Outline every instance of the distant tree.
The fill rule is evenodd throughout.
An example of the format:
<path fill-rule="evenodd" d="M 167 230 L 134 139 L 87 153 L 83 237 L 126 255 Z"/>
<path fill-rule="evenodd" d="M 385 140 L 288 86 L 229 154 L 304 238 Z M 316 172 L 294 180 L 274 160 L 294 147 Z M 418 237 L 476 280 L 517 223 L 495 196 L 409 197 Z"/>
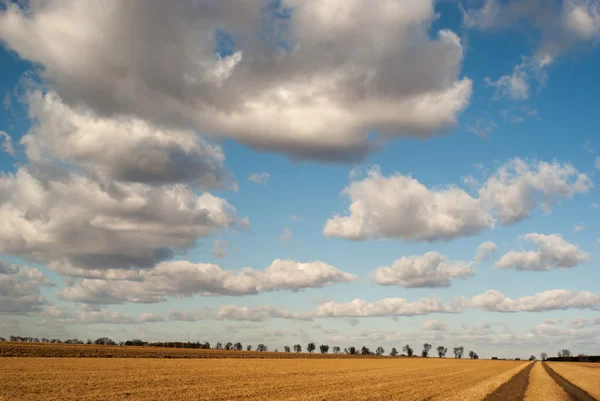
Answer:
<path fill-rule="evenodd" d="M 402 350 L 403 353 L 406 353 L 407 356 L 412 357 L 414 352 L 412 348 L 408 344 L 404 346 Z"/>
<path fill-rule="evenodd" d="M 530 361 L 535 361 L 537 358 L 533 355 L 532 354 L 529 358 Z"/>
<path fill-rule="evenodd" d="M 312 343 L 308 343 L 307 347 L 307 351 L 310 353 L 312 353 L 316 348 L 315 344 L 311 342 Z"/>
<path fill-rule="evenodd" d="M 385 351 L 383 347 L 379 346 L 376 350 L 375 354 L 378 356 L 382 356 L 383 355 Z"/>
<path fill-rule="evenodd" d="M 355 355 L 353 354 L 357 354 L 357 351 L 355 347 L 353 346 L 349 347 L 348 348 L 348 354 Z"/>
<path fill-rule="evenodd" d="M 225 344 L 224 349 L 227 350 L 232 350 L 233 346 L 234 345 L 230 342 L 229 342 Z"/>
<path fill-rule="evenodd" d="M 263 344 L 259 344 L 257 347 L 257 351 L 261 352 L 265 352 L 269 349 L 268 348 L 267 346 Z"/>
<path fill-rule="evenodd" d="M 468 354 L 470 359 L 478 359 L 478 358 L 477 354 L 473 351 L 472 350 L 468 352 L 470 353 Z"/>
<path fill-rule="evenodd" d="M 460 346 L 461 347 L 456 347 L 453 349 L 455 357 L 455 358 L 460 359 L 461 359 L 464 352 L 464 347 Z"/>
<path fill-rule="evenodd" d="M 446 347 L 442 346 L 438 346 L 437 349 L 438 354 L 440 358 L 446 357 L 445 356 L 446 354 L 448 349 Z"/>
<path fill-rule="evenodd" d="M 422 357 L 428 357 L 430 351 L 432 347 L 432 345 L 428 343 L 424 343 L 426 344 L 423 344 Z"/>
<path fill-rule="evenodd" d="M 223 346 L 221 342 L 217 342 L 216 347 L 215 345 L 215 349 L 220 350 L 224 349 L 223 348 Z"/>
<path fill-rule="evenodd" d="M 101 337 L 103 338 L 99 338 L 93 342 L 95 343 L 93 344 L 100 345 L 116 345 L 115 341 L 112 340 L 112 339 L 105 337 Z M 57 344 L 59 340 L 57 340 Z"/>
<path fill-rule="evenodd" d="M 338 346 L 334 346 L 333 349 L 332 348 L 334 354 L 339 354 L 340 352 L 340 347 Z"/>
<path fill-rule="evenodd" d="M 558 357 L 571 357 L 572 355 L 571 351 L 567 349 L 562 349 L 562 350 L 558 352 Z"/>
<path fill-rule="evenodd" d="M 87 345 L 91 345 L 93 343 L 91 339 L 87 339 L 86 343 Z M 48 342 L 48 340 L 46 339 L 47 341 L 45 342 Z"/>
<path fill-rule="evenodd" d="M 278 349 L 276 349 L 272 352 L 278 352 Z"/>
<path fill-rule="evenodd" d="M 252 346 L 250 345 L 248 345 L 246 349 L 248 350 L 246 351 L 251 351 L 252 350 Z"/>
<path fill-rule="evenodd" d="M 546 360 L 548 357 L 547 353 L 543 352 L 542 352 L 540 356 L 540 357 L 542 361 L 546 361 Z"/>
<path fill-rule="evenodd" d="M 398 352 L 396 348 L 394 347 L 393 347 L 390 353 L 391 354 L 389 355 L 394 357 L 398 355 Z"/>
<path fill-rule="evenodd" d="M 233 347 L 235 350 L 239 351 L 243 349 L 243 347 L 241 343 L 240 342 L 236 342 Z"/>
<path fill-rule="evenodd" d="M 361 355 L 369 355 L 371 351 L 370 351 L 368 347 L 364 346 L 363 346 L 361 350 Z"/>
<path fill-rule="evenodd" d="M 290 347 L 286 345 L 285 347 L 284 345 L 284 351 L 287 353 L 291 352 L 290 351 Z"/>
<path fill-rule="evenodd" d="M 299 353 L 302 351 L 302 348 L 300 344 L 297 344 L 293 346 L 294 350 L 294 352 Z"/>
<path fill-rule="evenodd" d="M 329 350 L 329 346 L 327 345 L 320 345 L 320 350 L 321 354 L 327 354 Z"/>

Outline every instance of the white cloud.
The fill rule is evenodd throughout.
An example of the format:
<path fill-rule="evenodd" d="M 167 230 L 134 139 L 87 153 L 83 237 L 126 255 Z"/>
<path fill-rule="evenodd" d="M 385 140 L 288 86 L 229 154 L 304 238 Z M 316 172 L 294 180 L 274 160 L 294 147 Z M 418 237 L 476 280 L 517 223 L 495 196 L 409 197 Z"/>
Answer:
<path fill-rule="evenodd" d="M 286 242 L 291 240 L 293 235 L 291 231 L 288 227 L 285 227 L 281 235 L 280 236 L 280 240 Z"/>
<path fill-rule="evenodd" d="M 550 270 L 556 268 L 572 268 L 588 260 L 590 255 L 577 246 L 567 242 L 558 234 L 547 235 L 534 233 L 530 233 L 519 238 L 532 242 L 538 246 L 538 251 L 511 251 L 505 254 L 494 266 L 505 269 L 512 268 L 519 270 Z"/>
<path fill-rule="evenodd" d="M 467 130 L 483 138 L 488 138 L 489 134 L 493 131 L 497 129 L 498 127 L 496 123 L 492 121 L 488 121 L 482 118 L 480 118 L 475 121 L 475 124 L 471 124 L 466 126 Z"/>
<path fill-rule="evenodd" d="M 422 326 L 423 330 L 434 331 L 447 331 L 449 326 L 445 323 L 440 321 L 434 320 L 428 320 Z"/>
<path fill-rule="evenodd" d="M 453 278 L 466 278 L 474 274 L 472 263 L 461 261 L 448 261 L 444 255 L 436 252 L 428 252 L 422 255 L 416 255 L 405 257 L 398 259 L 390 266 L 383 266 L 376 269 L 375 274 L 375 281 L 381 285 L 399 285 L 406 288 L 429 287 L 429 288 L 440 287 L 449 287 Z"/>
<path fill-rule="evenodd" d="M 452 306 L 445 306 L 439 298 L 423 298 L 417 301 L 410 302 L 402 298 L 388 298 L 373 302 L 368 302 L 357 298 L 352 301 L 345 303 L 340 303 L 332 301 L 319 305 L 314 312 L 314 316 L 322 318 L 329 317 L 376 317 L 409 316 L 426 315 L 432 313 L 454 313 L 460 311 Z"/>
<path fill-rule="evenodd" d="M 523 63 L 514 67 L 512 74 L 503 76 L 494 81 L 486 76 L 485 80 L 486 84 L 496 88 L 496 92 L 494 96 L 497 99 L 504 96 L 509 97 L 515 100 L 523 100 L 529 97 L 530 86 L 529 81 L 530 79 L 528 70 L 529 66 L 527 62 L 523 60 Z"/>
<path fill-rule="evenodd" d="M 215 258 L 224 258 L 227 256 L 227 252 L 230 245 L 229 241 L 225 240 L 215 240 L 213 245 L 212 254 Z"/>
<path fill-rule="evenodd" d="M 114 281 L 85 279 L 58 292 L 57 296 L 62 299 L 76 302 L 102 304 L 117 304 L 127 302 L 150 303 L 165 301 L 169 297 L 177 297 L 197 295 L 209 296 L 222 295 L 251 295 L 266 291 L 289 290 L 295 291 L 308 288 L 318 288 L 334 284 L 354 281 L 356 276 L 339 270 L 321 261 L 302 263 L 294 261 L 276 259 L 262 272 L 248 267 L 237 273 L 220 269 L 219 265 L 194 263 L 183 261 L 164 262 L 155 266 L 152 270 L 141 272 L 139 281 Z"/>
<path fill-rule="evenodd" d="M 225 157 L 220 147 L 206 142 L 198 137 L 196 133 L 188 129 L 166 129 L 141 119 L 121 117 L 107 118 L 99 116 L 83 108 L 70 108 L 53 92 L 42 94 L 38 92 L 31 92 L 27 97 L 32 126 L 21 142 L 25 144 L 30 162 L 39 163 L 49 157 L 56 158 L 65 163 L 79 166 L 91 176 L 106 182 L 117 181 L 156 184 L 188 183 L 208 188 L 219 188 L 232 187 L 236 184 L 224 165 Z"/>
<path fill-rule="evenodd" d="M 74 324 L 81 324 L 85 325 L 94 324 L 130 324 L 156 322 L 164 320 L 160 316 L 149 313 L 142 313 L 138 319 L 119 312 L 103 310 L 77 310 L 48 306 L 38 315 L 43 319 L 37 322 L 37 325 Z"/>
<path fill-rule="evenodd" d="M 0 253 L 14 255 L 47 264 L 52 269 L 63 274 L 70 275 L 97 276 L 111 269 L 151 268 L 158 262 L 171 258 L 176 250 L 188 249 L 199 238 L 235 225 L 238 221 L 234 209 L 224 199 L 205 193 L 199 196 L 187 186 L 181 184 L 157 187 L 136 183 L 115 182 L 104 184 L 51 165 L 48 169 L 40 169 L 20 167 L 15 174 L 0 174 Z"/>
<path fill-rule="evenodd" d="M 538 293 L 532 296 L 526 296 L 516 299 L 512 299 L 507 297 L 499 291 L 490 290 L 480 295 L 475 296 L 468 300 L 463 300 L 463 306 L 467 307 L 480 309 L 493 312 L 536 312 L 556 310 L 579 309 L 583 309 L 600 310 L 600 296 L 586 291 L 581 291 L 577 292 L 563 289 L 556 289 Z"/>
<path fill-rule="evenodd" d="M 573 231 L 575 232 L 579 232 L 584 230 L 585 229 L 585 225 L 582 223 L 580 223 L 575 226 L 574 225 Z"/>
<path fill-rule="evenodd" d="M 596 156 L 595 163 L 595 167 L 596 169 L 600 169 L 600 156 L 598 156 L 597 158 Z"/>
<path fill-rule="evenodd" d="M 0 141 L 2 144 L 2 149 L 8 154 L 14 157 L 15 155 L 15 151 L 12 145 L 12 140 L 11 138 L 6 132 L 0 131 Z"/>
<path fill-rule="evenodd" d="M 202 320 L 217 320 L 240 321 L 261 322 L 273 319 L 306 320 L 313 320 L 309 314 L 296 313 L 284 310 L 268 305 L 264 305 L 253 307 L 242 307 L 235 305 L 224 305 L 215 310 L 209 309 L 203 309 L 198 311 L 192 312 L 174 310 L 167 313 L 167 320 L 186 321 L 192 322 Z"/>
<path fill-rule="evenodd" d="M 431 25 L 437 17 L 433 0 L 383 0 L 375 10 L 365 2 L 351 1 L 340 8 L 337 0 L 312 1 L 284 0 L 277 11 L 258 2 L 193 2 L 174 5 L 161 2 L 144 3 L 111 1 L 96 5 L 82 0 L 69 2 L 53 0 L 18 5 L 10 3 L 0 12 L 0 39 L 23 58 L 40 64 L 44 80 L 67 104 L 85 106 L 102 116 L 130 116 L 176 129 L 192 126 L 198 131 L 228 137 L 257 148 L 286 153 L 298 157 L 325 159 L 356 159 L 376 148 L 369 140 L 370 132 L 379 132 L 384 139 L 403 137 L 428 137 L 455 123 L 458 115 L 469 103 L 473 83 L 467 78 L 459 78 L 464 49 L 458 36 L 447 29 L 430 34 Z M 231 36 L 232 49 L 219 55 L 214 52 L 221 45 L 215 31 Z M 156 34 L 167 46 L 155 47 Z M 254 34 L 258 23 L 265 34 Z M 364 30 L 365 26 L 378 26 L 377 30 Z"/>
<path fill-rule="evenodd" d="M 164 321 L 163 317 L 159 315 L 147 312 L 143 312 L 138 319 L 138 322 L 142 323 L 159 322 Z"/>
<path fill-rule="evenodd" d="M 476 255 L 474 258 L 474 263 L 478 263 L 485 259 L 488 255 L 496 251 L 497 247 L 495 243 L 491 241 L 486 241 L 478 246 Z"/>
<path fill-rule="evenodd" d="M 600 4 L 592 0 L 568 0 L 565 2 L 564 15 L 564 24 L 565 28 L 581 40 L 589 40 L 600 34 Z"/>
<path fill-rule="evenodd" d="M 430 189 L 414 178 L 397 173 L 389 177 L 383 176 L 377 167 L 371 169 L 365 178 L 351 182 L 342 193 L 350 199 L 349 216 L 336 215 L 326 222 L 323 231 L 326 236 L 339 237 L 354 240 L 363 240 L 369 238 L 395 238 L 418 241 L 451 240 L 462 236 L 475 235 L 484 229 L 493 227 L 497 217 L 502 225 L 509 225 L 526 218 L 537 205 L 539 200 L 543 200 L 547 209 L 556 198 L 568 197 L 587 192 L 593 185 L 589 177 L 568 164 L 539 162 L 529 163 L 517 158 L 501 166 L 478 190 L 478 197 L 474 197 L 462 189 L 453 186 L 437 189 Z"/>
<path fill-rule="evenodd" d="M 248 180 L 253 182 L 257 184 L 266 184 L 270 178 L 270 174 L 266 172 L 261 172 L 263 173 L 253 173 L 249 174 L 248 179 Z"/>
<path fill-rule="evenodd" d="M 40 293 L 41 287 L 46 286 L 53 286 L 52 282 L 40 270 L 8 263 L 0 258 L 0 315 L 26 315 L 40 310 L 49 303 Z"/>
<path fill-rule="evenodd" d="M 296 221 L 296 222 L 305 220 L 303 218 L 303 217 L 295 215 L 290 215 L 289 218 L 292 221 Z"/>

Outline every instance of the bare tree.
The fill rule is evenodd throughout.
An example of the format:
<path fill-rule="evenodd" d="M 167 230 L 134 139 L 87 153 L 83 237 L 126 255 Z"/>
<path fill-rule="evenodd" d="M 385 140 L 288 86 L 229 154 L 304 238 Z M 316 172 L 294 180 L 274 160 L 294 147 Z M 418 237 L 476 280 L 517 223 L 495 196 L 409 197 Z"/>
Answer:
<path fill-rule="evenodd" d="M 284 351 L 287 353 L 291 352 L 290 351 L 290 347 L 286 345 L 285 347 L 284 345 Z"/>
<path fill-rule="evenodd" d="M 327 345 L 320 345 L 320 352 L 323 354 L 327 354 L 329 350 L 329 346 Z"/>
<path fill-rule="evenodd" d="M 408 344 L 403 347 L 402 352 L 406 353 L 407 356 L 412 357 L 414 352 L 412 348 Z"/>
<path fill-rule="evenodd" d="M 300 344 L 297 344 L 293 346 L 294 350 L 294 352 L 299 353 L 302 351 L 302 348 Z"/>
<path fill-rule="evenodd" d="M 543 352 L 540 355 L 540 357 L 542 361 L 546 361 L 546 360 L 548 357 L 547 353 Z"/>
<path fill-rule="evenodd" d="M 307 351 L 310 353 L 312 353 L 316 348 L 315 344 L 311 342 L 307 346 Z"/>
<path fill-rule="evenodd" d="M 464 347 L 462 346 L 458 347 L 456 347 L 453 349 L 455 357 L 455 358 L 460 359 L 461 359 L 464 352 Z"/>
<path fill-rule="evenodd" d="M 379 346 L 376 350 L 375 354 L 378 356 L 382 356 L 383 355 L 385 351 L 383 347 Z"/>
<path fill-rule="evenodd" d="M 432 347 L 432 345 L 428 343 L 424 343 L 423 346 L 422 357 L 428 357 L 430 351 Z"/>
<path fill-rule="evenodd" d="M 215 345 L 215 349 L 220 350 L 224 347 L 223 346 L 221 342 L 217 342 L 216 347 Z"/>
<path fill-rule="evenodd" d="M 332 348 L 334 354 L 339 354 L 340 352 L 340 347 L 338 346 L 334 346 L 333 349 Z"/>
<path fill-rule="evenodd" d="M 446 354 L 448 349 L 446 347 L 442 346 L 438 346 L 437 349 L 438 354 L 440 358 L 446 357 L 445 356 Z"/>
<path fill-rule="evenodd" d="M 238 343 L 235 343 L 234 348 L 235 350 L 239 351 L 243 349 L 243 347 L 241 343 L 240 342 L 236 342 Z"/>
<path fill-rule="evenodd" d="M 230 342 L 229 342 L 225 344 L 224 349 L 227 350 L 232 350 L 233 346 L 234 345 Z"/>
<path fill-rule="evenodd" d="M 390 353 L 390 356 L 394 357 L 398 355 L 398 352 L 396 348 L 394 347 L 393 347 Z"/>

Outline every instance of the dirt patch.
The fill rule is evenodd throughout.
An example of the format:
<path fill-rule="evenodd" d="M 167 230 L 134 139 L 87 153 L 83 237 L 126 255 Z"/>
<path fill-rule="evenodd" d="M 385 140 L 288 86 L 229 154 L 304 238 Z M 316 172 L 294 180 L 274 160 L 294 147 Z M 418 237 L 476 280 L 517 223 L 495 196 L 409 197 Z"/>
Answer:
<path fill-rule="evenodd" d="M 530 372 L 533 367 L 533 363 L 530 364 L 510 379 L 510 380 L 503 384 L 487 396 L 483 401 L 520 401 L 524 399 L 529 382 L 529 376 Z"/>
<path fill-rule="evenodd" d="M 559 386 L 570 396 L 573 401 L 598 401 L 584 390 L 577 386 L 572 383 L 557 373 L 544 362 L 543 365 L 546 371 Z"/>

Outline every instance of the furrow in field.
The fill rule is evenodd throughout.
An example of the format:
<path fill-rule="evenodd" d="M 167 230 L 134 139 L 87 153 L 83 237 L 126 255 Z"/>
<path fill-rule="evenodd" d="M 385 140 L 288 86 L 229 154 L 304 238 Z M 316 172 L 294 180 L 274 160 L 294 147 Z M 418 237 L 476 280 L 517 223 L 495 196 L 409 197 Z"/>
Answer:
<path fill-rule="evenodd" d="M 529 384 L 525 396 L 525 401 L 537 401 L 541 400 L 552 401 L 572 401 L 571 397 L 566 393 L 563 389 L 548 373 L 541 363 L 535 363 L 535 364 L 530 373 L 529 378 Z"/>
<path fill-rule="evenodd" d="M 544 364 L 544 368 L 550 376 L 564 391 L 568 393 L 572 400 L 577 401 L 596 401 L 596 397 L 600 394 L 600 375 L 585 367 L 574 363 L 558 363 L 551 366 Z M 590 392 L 595 395 L 593 397 Z"/>
<path fill-rule="evenodd" d="M 443 394 L 430 400 L 435 401 L 479 401 L 485 399 L 489 401 L 486 397 L 495 392 L 506 383 L 513 380 L 521 375 L 525 374 L 525 381 L 527 379 L 531 364 L 524 363 L 516 367 L 487 378 L 463 389 L 447 394 Z M 512 398 L 501 398 L 501 400 L 508 400 Z M 524 388 L 521 395 L 521 400 L 524 393 Z M 489 399 L 493 400 L 497 399 Z"/>

